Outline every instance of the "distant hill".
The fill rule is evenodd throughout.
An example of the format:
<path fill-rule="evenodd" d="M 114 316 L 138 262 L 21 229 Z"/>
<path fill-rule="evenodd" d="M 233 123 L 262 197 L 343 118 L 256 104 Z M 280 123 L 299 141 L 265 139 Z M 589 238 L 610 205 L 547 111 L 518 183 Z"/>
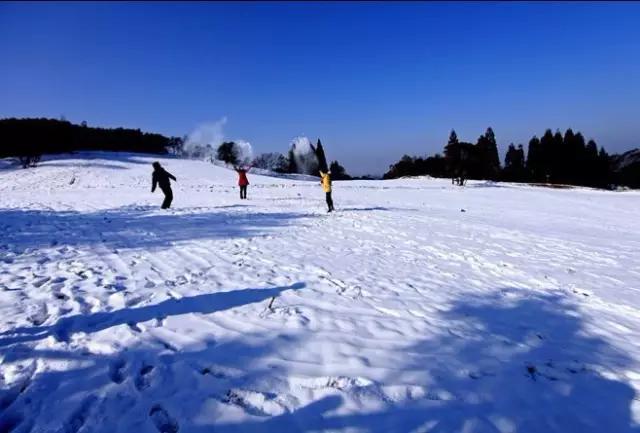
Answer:
<path fill-rule="evenodd" d="M 613 173 L 617 183 L 626 185 L 633 188 L 640 188 L 640 148 L 634 149 L 619 155 L 611 155 L 611 164 Z"/>

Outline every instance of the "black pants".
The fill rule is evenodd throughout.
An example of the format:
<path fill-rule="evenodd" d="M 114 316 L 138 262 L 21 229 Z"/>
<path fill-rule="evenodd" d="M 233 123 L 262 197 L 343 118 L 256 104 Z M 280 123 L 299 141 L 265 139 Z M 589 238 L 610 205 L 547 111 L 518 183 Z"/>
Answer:
<path fill-rule="evenodd" d="M 165 197 L 161 207 L 163 208 L 161 209 L 166 209 L 170 208 L 173 199 L 173 195 L 172 190 L 170 186 L 166 187 L 162 187 L 161 189 Z"/>
<path fill-rule="evenodd" d="M 332 193 L 330 192 L 326 192 L 326 202 L 328 207 L 328 211 L 330 212 L 334 210 L 334 207 L 332 197 Z"/>
<path fill-rule="evenodd" d="M 247 185 L 242 185 L 244 186 L 240 186 L 240 198 L 242 199 L 246 199 L 247 197 Z"/>

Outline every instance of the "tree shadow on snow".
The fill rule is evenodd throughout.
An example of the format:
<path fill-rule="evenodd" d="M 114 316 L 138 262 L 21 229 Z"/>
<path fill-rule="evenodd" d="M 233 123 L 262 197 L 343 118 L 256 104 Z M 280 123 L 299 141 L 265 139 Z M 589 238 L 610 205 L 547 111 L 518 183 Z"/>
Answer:
<path fill-rule="evenodd" d="M 27 247 L 32 249 L 89 245 L 123 249 L 165 247 L 184 241 L 251 237 L 267 235 L 279 227 L 286 226 L 296 219 L 310 217 L 315 215 L 290 212 L 259 213 L 245 212 L 235 206 L 221 207 L 216 211 L 182 209 L 168 213 L 152 207 L 130 206 L 121 208 L 92 212 L 58 211 L 19 209 L 0 209 L 0 229 L 5 234 L 3 241 L 12 245 L 19 252 Z"/>
<path fill-rule="evenodd" d="M 183 298 L 171 298 L 157 304 L 134 308 L 125 308 L 120 310 L 77 315 L 63 318 L 51 326 L 38 326 L 17 328 L 0 335 L 13 335 L 6 338 L 0 337 L 0 347 L 30 341 L 39 340 L 52 336 L 59 341 L 68 341 L 73 334 L 80 332 L 87 334 L 102 331 L 109 328 L 125 324 L 132 326 L 155 319 L 162 320 L 168 317 L 192 313 L 208 314 L 231 309 L 244 305 L 263 301 L 279 295 L 284 291 L 302 289 L 306 285 L 302 283 L 298 283 L 291 286 L 262 289 L 248 289 L 209 293 Z"/>
<path fill-rule="evenodd" d="M 466 432 L 500 433 L 506 431 L 525 433 L 599 433 L 603 432 L 638 433 L 640 429 L 631 416 L 631 404 L 637 398 L 634 389 L 621 378 L 632 361 L 625 353 L 584 329 L 579 309 L 562 294 L 546 294 L 523 296 L 521 290 L 504 289 L 497 295 L 472 297 L 458 300 L 440 318 L 451 323 L 448 334 L 412 345 L 401 355 L 406 361 L 398 367 L 398 373 L 411 372 L 422 379 L 411 384 L 421 388 L 399 398 L 386 394 L 379 384 L 368 385 L 325 397 L 295 411 L 261 421 L 241 424 L 216 425 L 216 432 L 350 430 L 376 433 L 427 431 L 431 433 Z M 382 410 L 336 415 L 347 399 L 358 402 L 381 394 L 384 405 Z M 384 383 L 398 383 L 391 374 Z M 192 430 L 204 433 L 206 428 Z"/>
<path fill-rule="evenodd" d="M 92 431 L 103 432 L 121 431 L 170 432 L 180 431 L 196 433 L 354 431 L 384 433 L 396 432 L 543 433 L 639 433 L 629 409 L 636 395 L 632 387 L 619 378 L 631 362 L 628 356 L 585 327 L 579 308 L 562 293 L 540 294 L 520 289 L 506 289 L 491 295 L 461 297 L 446 310 L 424 320 L 448 324 L 447 333 L 412 344 L 396 356 L 402 360 L 382 381 L 342 388 L 327 384 L 312 391 L 290 383 L 286 364 L 301 350 L 310 335 L 305 328 L 296 328 L 297 333 L 279 334 L 273 330 L 218 342 L 214 335 L 184 350 L 169 349 L 161 344 L 138 345 L 110 355 L 63 350 L 40 350 L 17 344 L 1 349 L 5 362 L 51 359 L 65 362 L 66 369 L 43 371 L 0 396 L 0 428 L 13 423 L 14 431 L 28 431 L 29 423 L 51 417 L 72 428 L 60 431 L 78 432 L 85 421 L 99 415 L 100 423 L 92 423 Z M 210 302 L 196 297 L 139 308 L 138 313 L 112 312 L 115 323 L 125 323 L 129 318 L 148 319 L 162 313 L 211 312 L 261 300 L 241 290 L 237 295 L 215 294 Z M 91 329 L 89 318 L 75 317 L 70 329 Z M 256 290 L 270 296 L 288 288 Z M 35 393 L 44 393 L 47 398 L 34 398 Z M 375 410 L 366 405 L 375 399 Z M 382 385 L 396 385 L 393 392 Z M 288 395 L 295 388 L 299 394 Z"/>
<path fill-rule="evenodd" d="M 205 404 L 211 404 L 248 412 L 258 416 L 265 415 L 243 398 L 243 391 L 257 385 L 280 373 L 277 366 L 257 362 L 297 344 L 296 335 L 271 332 L 257 333 L 239 333 L 240 337 L 221 340 L 209 329 L 199 335 L 207 336 L 180 349 L 147 334 L 136 344 L 110 354 L 91 347 L 78 348 L 75 344 L 32 347 L 25 344 L 15 344 L 1 349 L 3 379 L 0 394 L 0 432 L 30 432 L 35 426 L 62 433 L 132 431 L 147 431 L 176 432 L 183 416 L 191 423 Z M 35 328 L 33 334 L 39 338 L 52 333 L 55 328 L 70 326 L 72 332 L 93 332 L 133 321 L 144 322 L 173 315 L 196 313 L 206 315 L 265 300 L 291 290 L 304 289 L 305 283 L 297 283 L 290 286 L 244 290 L 207 294 L 179 300 L 171 299 L 155 305 L 84 316 L 80 315 L 62 319 L 49 329 L 45 327 Z M 20 366 L 14 370 L 12 387 L 5 387 L 4 374 L 9 362 Z M 57 363 L 64 368 L 48 368 L 35 372 L 37 360 Z M 273 398 L 272 393 L 264 392 L 264 398 Z M 15 332 L 31 332 L 26 328 Z"/>

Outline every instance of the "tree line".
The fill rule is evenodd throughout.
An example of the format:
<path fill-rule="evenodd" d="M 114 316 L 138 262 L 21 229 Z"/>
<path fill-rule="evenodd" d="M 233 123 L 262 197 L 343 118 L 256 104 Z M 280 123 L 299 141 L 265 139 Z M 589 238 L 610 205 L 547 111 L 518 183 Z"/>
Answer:
<path fill-rule="evenodd" d="M 252 161 L 241 161 L 241 153 L 237 144 L 233 142 L 224 142 L 215 149 L 208 145 L 196 155 L 193 150 L 187 155 L 184 148 L 187 137 L 168 137 L 160 134 L 143 132 L 139 129 L 90 127 L 85 122 L 74 124 L 64 119 L 32 118 L 0 118 L 0 158 L 17 157 L 25 168 L 36 165 L 42 155 L 80 151 L 110 151 L 161 154 L 171 153 L 179 156 L 204 157 L 211 151 L 211 156 L 232 164 L 244 163 L 281 173 L 292 173 L 318 175 L 319 169 L 332 171 L 334 180 L 351 179 L 342 165 L 336 160 L 327 165 L 323 147 L 319 139 L 315 147 L 311 145 L 306 151 L 298 150 L 293 143 L 286 156 L 277 152 L 260 155 Z"/>
<path fill-rule="evenodd" d="M 602 188 L 610 188 L 614 185 L 626 185 L 632 187 L 640 187 L 637 175 L 626 174 L 630 169 L 618 170 L 618 156 L 610 157 L 603 147 L 599 148 L 594 140 L 586 141 L 582 133 L 567 129 L 563 135 L 558 129 L 554 134 L 550 128 L 540 138 L 533 136 L 529 142 L 526 154 L 523 145 L 510 144 L 505 156 L 504 165 L 500 163 L 496 138 L 492 128 L 487 128 L 486 132 L 480 136 L 475 143 L 460 141 L 455 131 L 451 131 L 448 141 L 443 150 L 443 155 L 438 154 L 425 158 L 405 155 L 396 163 L 390 166 L 389 170 L 383 177 L 387 179 L 408 176 L 427 175 L 452 178 L 454 182 L 463 185 L 466 179 L 477 179 L 588 186 Z"/>
<path fill-rule="evenodd" d="M 0 119 L 0 158 L 7 157 L 19 157 L 24 165 L 31 165 L 39 160 L 41 154 L 65 153 L 77 151 L 113 151 L 163 154 L 176 145 L 179 138 L 173 137 L 166 137 L 160 134 L 143 132 L 138 129 L 90 127 L 84 122 L 79 125 L 62 119 L 30 118 L 18 119 L 14 118 Z"/>

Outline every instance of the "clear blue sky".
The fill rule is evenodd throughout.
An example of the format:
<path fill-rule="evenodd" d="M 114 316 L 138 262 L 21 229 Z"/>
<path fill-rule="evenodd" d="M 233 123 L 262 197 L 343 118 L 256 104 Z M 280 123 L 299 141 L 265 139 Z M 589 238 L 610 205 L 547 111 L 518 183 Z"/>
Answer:
<path fill-rule="evenodd" d="M 104 126 L 123 126 L 182 136 L 200 124 L 227 116 L 226 137 L 249 140 L 257 151 L 285 151 L 292 137 L 303 134 L 323 140 L 330 159 L 338 159 L 351 171 L 380 173 L 403 154 L 429 154 L 441 151 L 452 127 L 463 140 L 474 141 L 489 125 L 494 128 L 502 153 L 510 142 L 526 144 L 533 134 L 542 134 L 545 128 L 578 129 L 613 153 L 640 146 L 640 3 L 297 3 L 28 3 L 0 3 L 0 117 L 46 116 Z"/>

